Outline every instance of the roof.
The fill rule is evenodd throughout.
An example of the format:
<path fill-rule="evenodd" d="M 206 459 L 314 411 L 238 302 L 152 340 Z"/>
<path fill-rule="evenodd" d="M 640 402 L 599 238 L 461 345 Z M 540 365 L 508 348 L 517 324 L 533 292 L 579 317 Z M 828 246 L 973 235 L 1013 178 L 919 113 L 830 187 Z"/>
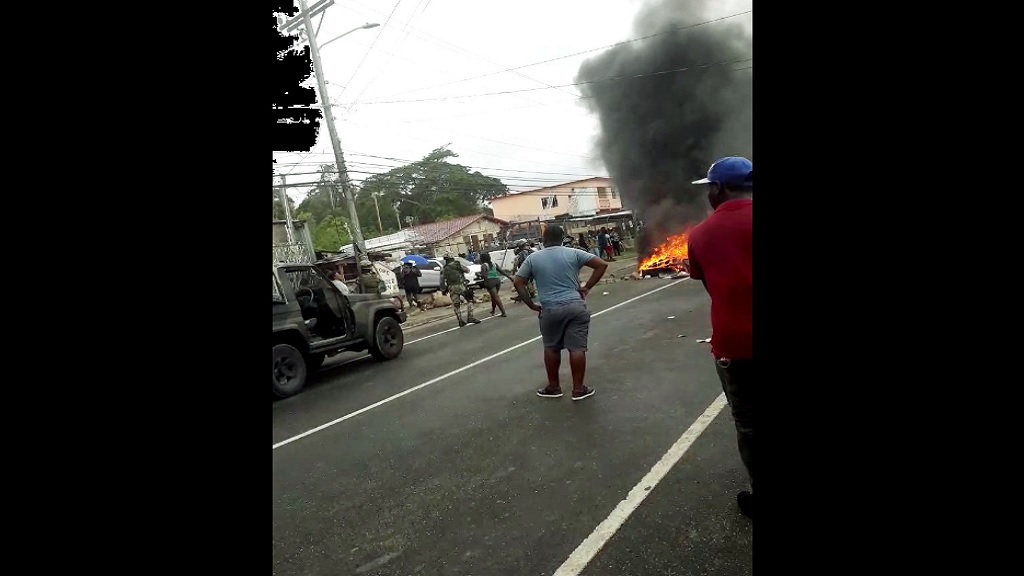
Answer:
<path fill-rule="evenodd" d="M 498 200 L 503 198 L 516 196 L 527 193 L 534 193 L 547 190 L 554 190 L 568 194 L 572 192 L 568 190 L 564 188 L 572 185 L 596 179 L 611 180 L 611 177 L 599 176 L 593 176 L 584 179 L 568 182 L 547 187 L 530 190 L 518 191 L 513 192 L 491 199 L 491 201 Z"/>
<path fill-rule="evenodd" d="M 399 232 L 385 236 L 364 240 L 367 251 L 378 250 L 396 250 L 428 245 L 439 242 L 456 234 L 481 218 L 494 222 L 502 226 L 508 225 L 508 222 L 482 214 L 477 214 L 454 219 L 409 227 Z M 348 244 L 339 248 L 336 254 L 352 254 L 352 245 Z"/>
<path fill-rule="evenodd" d="M 480 219 L 485 219 L 496 223 L 500 225 L 508 225 L 505 221 L 482 214 L 478 214 L 442 221 L 410 227 L 404 230 L 412 233 L 419 239 L 422 244 L 427 245 L 439 242 L 454 235 Z"/>

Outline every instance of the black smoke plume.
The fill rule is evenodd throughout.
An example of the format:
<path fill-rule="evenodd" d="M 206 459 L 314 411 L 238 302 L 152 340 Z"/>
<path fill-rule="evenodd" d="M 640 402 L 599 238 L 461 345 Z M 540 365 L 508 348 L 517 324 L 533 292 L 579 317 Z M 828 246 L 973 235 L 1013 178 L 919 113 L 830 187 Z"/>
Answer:
<path fill-rule="evenodd" d="M 663 0 L 646 2 L 634 22 L 636 36 L 658 35 L 651 38 L 617 46 L 581 64 L 576 82 L 591 82 L 580 87 L 587 107 L 598 115 L 601 131 L 596 145 L 627 206 L 634 209 L 646 226 L 637 246 L 643 257 L 670 235 L 681 233 L 707 216 L 710 210 L 706 197 L 706 187 L 693 185 L 689 182 L 704 177 L 711 162 L 722 156 L 739 155 L 752 159 L 752 37 L 742 24 L 751 22 L 749 14 L 704 24 L 700 24 L 722 16 L 722 12 L 706 17 L 707 0 Z"/>

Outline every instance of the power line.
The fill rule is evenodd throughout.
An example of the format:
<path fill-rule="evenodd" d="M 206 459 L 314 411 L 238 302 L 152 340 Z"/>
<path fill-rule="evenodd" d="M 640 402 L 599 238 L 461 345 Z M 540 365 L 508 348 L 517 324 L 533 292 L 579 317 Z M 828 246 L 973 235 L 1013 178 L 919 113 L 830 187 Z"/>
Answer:
<path fill-rule="evenodd" d="M 411 31 L 411 22 L 420 16 L 425 12 L 426 8 L 418 13 L 416 12 L 422 4 L 424 0 L 420 0 L 414 9 L 412 18 L 410 19 L 406 33 L 396 45 L 390 54 L 388 60 L 382 65 L 378 67 L 377 72 L 374 76 L 358 94 L 349 108 L 352 109 L 365 93 L 373 84 L 394 57 L 400 48 L 403 46 Z M 429 0 L 426 5 L 429 6 Z"/>
<path fill-rule="evenodd" d="M 510 190 L 500 196 L 494 197 L 497 198 L 511 196 L 521 196 L 542 198 L 554 195 L 572 195 L 584 197 L 606 197 L 610 196 L 610 192 L 589 191 L 565 187 L 556 187 L 539 188 L 528 190 Z M 478 193 L 482 189 L 478 187 L 447 187 L 439 190 L 449 192 L 471 192 Z M 307 184 L 276 184 L 272 186 L 275 188 L 302 188 L 307 187 L 312 188 L 317 183 L 311 183 Z M 398 191 L 398 196 L 401 197 L 409 194 L 403 191 Z M 362 182 L 362 180 L 357 179 L 353 179 L 352 182 Z M 619 197 L 618 193 L 615 198 Z"/>
<path fill-rule="evenodd" d="M 753 9 L 691 25 L 687 25 L 671 29 L 665 31 L 607 45 L 549 59 L 519 66 L 500 72 L 496 72 L 472 77 L 432 86 L 414 89 L 392 95 L 393 97 L 425 90 L 447 86 L 460 83 L 492 76 L 508 71 L 512 71 L 535 66 L 615 47 L 663 35 L 694 28 L 751 13 Z"/>
<path fill-rule="evenodd" d="M 538 172 L 523 170 L 512 170 L 508 169 L 475 167 L 466 166 L 466 168 L 472 171 L 477 171 L 484 170 L 488 171 L 495 170 L 509 172 L 516 172 L 528 174 L 547 174 L 587 178 L 596 177 L 592 174 L 580 174 L 550 173 Z M 347 165 L 357 169 L 370 168 L 392 170 L 408 166 L 408 164 L 400 165 L 371 163 L 367 162 L 352 161 L 348 161 Z M 296 168 L 300 166 L 333 166 L 333 164 L 318 162 L 301 162 L 297 163 L 280 163 L 276 165 L 280 167 L 289 166 Z M 548 177 L 529 177 L 530 180 L 545 181 L 564 181 L 564 178 L 555 179 Z M 517 179 L 527 179 L 527 177 L 519 176 L 510 176 L 503 175 L 494 177 Z"/>
<path fill-rule="evenodd" d="M 609 77 L 592 80 L 560 85 L 550 87 L 554 88 L 592 84 L 600 82 L 626 80 L 687 71 L 715 66 L 750 61 L 752 57 L 737 59 L 727 60 L 680 68 L 633 75 Z M 534 88 L 465 95 L 461 95 L 433 98 L 365 102 L 364 104 L 386 104 L 440 101 L 463 98 L 471 98 L 527 92 L 549 89 L 550 88 Z"/>
<path fill-rule="evenodd" d="M 381 30 L 375 37 L 372 43 L 363 56 L 353 73 L 350 77 L 345 86 L 342 87 L 342 91 L 339 95 L 343 94 L 361 68 L 366 59 L 383 33 L 391 19 L 395 11 L 403 0 L 397 0 L 392 10 L 384 24 L 381 26 Z"/>
<path fill-rule="evenodd" d="M 424 159 L 412 160 L 379 156 L 352 151 L 350 154 L 361 157 L 366 157 L 393 161 L 403 163 L 403 165 L 420 162 Z M 561 172 L 557 173 L 553 172 L 548 172 L 506 169 L 490 167 L 474 167 L 479 170 L 498 170 L 539 174 L 564 175 L 580 175 L 576 173 Z M 513 158 L 498 156 L 498 157 L 517 161 L 521 161 Z M 578 167 L 571 167 L 555 165 L 552 166 L 578 169 Z M 487 153 L 475 151 L 468 151 L 483 154 Z M 535 163 L 534 162 L 526 160 L 521 160 L 525 162 Z M 588 175 L 585 177 L 593 177 Z"/>
<path fill-rule="evenodd" d="M 511 72 L 523 78 L 543 85 L 549 88 L 556 88 L 547 83 L 522 73 L 515 71 L 522 67 L 511 68 L 500 63 L 492 61 L 478 54 L 478 52 L 462 48 L 445 40 L 432 35 L 415 28 L 411 25 L 412 19 L 408 22 L 400 23 L 408 28 L 412 32 L 422 39 L 455 53 L 477 59 L 492 65 L 502 68 L 502 70 L 486 75 L 487 76 Z M 560 92 L 579 98 L 580 95 L 558 88 Z M 354 3 L 381 14 L 383 13 L 378 10 L 356 2 Z M 531 99 L 526 101 L 534 102 Z M 425 12 L 426 8 L 422 11 Z"/>
<path fill-rule="evenodd" d="M 563 176 L 574 176 L 582 178 L 602 177 L 604 176 L 595 176 L 592 174 L 585 174 L 558 172 L 547 172 L 539 171 L 510 169 L 491 167 L 481 167 L 467 166 L 468 169 L 479 170 L 513 172 L 531 174 L 558 175 Z M 380 164 L 357 161 L 346 162 L 350 165 L 373 166 L 391 169 L 405 166 L 413 162 L 409 162 L 397 165 Z M 276 166 L 295 166 L 300 165 L 313 166 L 328 165 L 328 163 L 320 162 L 295 162 L 293 163 L 277 163 Z M 365 156 L 358 154 L 350 154 L 354 156 Z"/>
<path fill-rule="evenodd" d="M 559 184 L 564 183 L 564 178 L 557 179 L 551 178 L 542 178 L 518 176 L 490 176 L 485 174 L 483 175 L 504 182 L 504 180 L 534 182 L 541 184 L 549 183 L 554 184 Z M 350 168 L 345 171 L 351 174 L 366 174 L 371 176 L 381 176 L 387 173 L 369 171 L 364 169 L 352 169 Z M 337 170 L 324 170 L 325 171 L 291 173 L 287 175 L 294 176 L 332 174 L 337 174 Z M 405 178 L 415 181 L 424 180 L 428 180 L 431 178 L 420 176 L 405 176 Z M 508 185 L 517 186 L 529 186 L 533 184 L 517 184 L 513 183 Z M 317 181 L 312 184 L 331 184 L 334 182 L 325 182 Z M 598 176 L 591 176 L 587 178 L 595 178 Z"/>
<path fill-rule="evenodd" d="M 520 163 L 527 163 L 553 167 L 571 170 L 577 170 L 582 169 L 578 166 L 570 166 L 558 164 L 554 164 L 519 158 L 514 158 L 481 151 L 467 149 L 463 149 L 463 152 L 470 152 L 478 154 L 491 156 Z M 358 156 L 392 160 L 406 164 L 420 162 L 422 158 L 415 160 L 401 159 L 363 154 L 354 151 L 350 151 L 345 153 L 351 156 Z M 330 152 L 309 152 L 308 154 L 326 156 L 333 155 Z M 426 140 L 410 135 L 406 135 L 407 138 L 423 142 L 430 143 Z M 301 153 L 295 152 L 280 152 L 281 156 L 294 155 L 301 155 Z M 481 166 L 476 169 L 486 169 Z M 361 124 L 359 126 L 366 126 Z"/>

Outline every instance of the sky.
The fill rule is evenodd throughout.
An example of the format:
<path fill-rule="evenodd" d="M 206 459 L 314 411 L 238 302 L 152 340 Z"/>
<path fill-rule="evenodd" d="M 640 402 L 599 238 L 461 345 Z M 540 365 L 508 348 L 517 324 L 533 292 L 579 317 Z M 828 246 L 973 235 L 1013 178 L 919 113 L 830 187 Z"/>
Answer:
<path fill-rule="evenodd" d="M 355 32 L 322 48 L 321 59 L 350 176 L 354 182 L 420 158 L 439 146 L 449 145 L 460 157 L 449 160 L 501 179 L 514 192 L 608 174 L 593 147 L 599 128 L 596 118 L 581 105 L 575 86 L 549 88 L 573 83 L 580 63 L 601 51 L 569 56 L 636 37 L 632 22 L 644 0 L 518 0 L 514 3 L 471 0 L 336 0 L 323 17 L 317 38 L 320 45 L 364 23 L 380 23 L 379 27 Z M 289 185 L 316 181 L 318 165 L 334 162 L 328 130 L 325 123 L 311 152 L 275 152 L 277 174 L 286 174 Z M 710 19 L 753 8 L 751 0 L 732 0 L 715 3 Z M 306 186 L 287 191 L 296 202 L 304 197 Z M 558 58 L 553 61 L 512 71 L 507 69 Z M 484 93 L 529 90 L 497 96 Z M 749 25 L 749 14 L 735 19 Z M 315 78 L 306 84 L 315 88 Z"/>

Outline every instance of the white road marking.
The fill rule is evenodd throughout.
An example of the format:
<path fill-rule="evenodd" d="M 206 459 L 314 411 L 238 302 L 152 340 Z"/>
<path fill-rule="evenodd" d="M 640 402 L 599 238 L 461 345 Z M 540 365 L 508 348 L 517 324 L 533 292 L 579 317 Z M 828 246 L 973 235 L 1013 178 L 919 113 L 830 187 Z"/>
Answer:
<path fill-rule="evenodd" d="M 399 398 L 408 394 L 436 383 L 531 343 L 541 339 L 541 336 L 537 336 L 440 376 L 416 386 L 393 395 L 375 403 L 297 435 L 272 445 L 274 450 L 303 438 L 311 435 Z M 592 317 L 600 315 L 680 283 L 673 281 L 655 289 L 612 306 L 599 312 L 592 314 Z M 358 358 L 349 362 L 361 359 Z"/>
<path fill-rule="evenodd" d="M 462 328 L 456 325 L 455 327 L 448 329 L 416 339 L 404 343 L 404 345 L 409 345 L 443 334 Z M 327 369 L 336 368 L 355 362 L 364 360 L 371 357 L 368 353 L 332 366 L 328 366 Z M 480 320 L 482 322 L 496 318 L 499 316 L 491 316 Z M 427 326 L 425 324 L 420 326 Z"/>
<path fill-rule="evenodd" d="M 705 410 L 640 481 L 615 508 L 575 550 L 570 556 L 556 571 L 553 576 L 578 576 L 655 487 L 681 458 L 727 404 L 724 392 Z"/>

